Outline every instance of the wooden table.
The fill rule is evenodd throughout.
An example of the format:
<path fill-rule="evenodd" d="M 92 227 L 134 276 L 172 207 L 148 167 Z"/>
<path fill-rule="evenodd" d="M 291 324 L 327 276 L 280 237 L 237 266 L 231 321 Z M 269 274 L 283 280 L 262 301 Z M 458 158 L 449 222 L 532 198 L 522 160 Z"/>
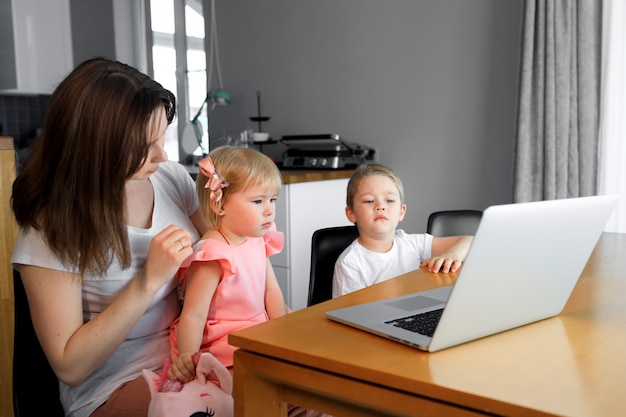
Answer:
<path fill-rule="evenodd" d="M 300 405 L 338 416 L 466 416 L 489 415 L 518 416 L 626 416 L 626 234 L 604 233 L 564 310 L 560 316 L 434 353 L 426 353 L 325 319 L 324 311 L 453 283 L 455 274 L 432 274 L 419 270 L 356 292 L 232 334 L 229 341 L 240 348 L 235 354 L 234 380 L 235 416 L 241 417 L 285 416 L 287 403 Z"/>

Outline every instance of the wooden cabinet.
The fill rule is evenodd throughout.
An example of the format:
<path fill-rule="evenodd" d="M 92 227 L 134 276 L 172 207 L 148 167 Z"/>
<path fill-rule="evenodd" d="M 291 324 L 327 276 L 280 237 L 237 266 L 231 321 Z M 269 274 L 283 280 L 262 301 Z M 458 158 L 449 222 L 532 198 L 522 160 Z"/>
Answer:
<path fill-rule="evenodd" d="M 18 227 L 10 207 L 11 188 L 16 175 L 15 164 L 15 156 L 13 146 L 13 137 L 0 137 L 0 225 L 2 232 L 0 239 L 0 416 L 13 416 L 12 382 L 13 378 L 12 373 L 14 329 L 14 304 L 13 281 L 13 270 L 10 261 L 18 231 Z"/>
<path fill-rule="evenodd" d="M 334 171 L 327 177 L 320 173 L 315 173 L 314 180 L 309 180 L 305 172 L 291 182 L 285 173 L 283 177 L 283 184 L 277 203 L 276 225 L 278 230 L 285 233 L 285 245 L 283 251 L 270 258 L 287 304 L 295 311 L 306 307 L 308 292 L 311 252 L 311 238 L 314 231 L 320 228 L 350 224 L 345 215 L 345 202 L 347 184 L 352 171 Z M 305 182 L 298 182 L 299 177 Z"/>

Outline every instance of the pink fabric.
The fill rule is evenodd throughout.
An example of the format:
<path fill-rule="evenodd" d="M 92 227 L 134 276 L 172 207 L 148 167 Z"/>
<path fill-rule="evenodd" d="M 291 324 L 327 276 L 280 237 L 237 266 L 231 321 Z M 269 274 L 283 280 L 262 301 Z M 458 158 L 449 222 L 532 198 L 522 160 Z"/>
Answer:
<path fill-rule="evenodd" d="M 222 189 L 229 186 L 229 182 L 224 179 L 216 170 L 213 162 L 210 157 L 207 157 L 198 162 L 199 168 L 203 175 L 208 178 L 207 182 L 203 188 L 210 190 L 210 200 L 215 203 L 219 202 L 221 199 L 223 194 Z"/>
<path fill-rule="evenodd" d="M 210 239 L 198 242 L 192 255 L 183 262 L 177 276 L 182 286 L 183 299 L 188 267 L 194 262 L 211 261 L 218 261 L 223 271 L 222 277 L 213 297 L 209 310 L 200 350 L 210 352 L 226 367 L 233 366 L 233 354 L 236 348 L 228 344 L 227 337 L 231 332 L 269 320 L 265 309 L 266 257 L 281 252 L 284 242 L 284 235 L 273 226 L 262 238 L 249 238 L 241 245 L 231 246 L 221 241 Z M 178 356 L 176 337 L 179 319 L 175 319 L 171 326 L 170 337 L 173 359 Z"/>

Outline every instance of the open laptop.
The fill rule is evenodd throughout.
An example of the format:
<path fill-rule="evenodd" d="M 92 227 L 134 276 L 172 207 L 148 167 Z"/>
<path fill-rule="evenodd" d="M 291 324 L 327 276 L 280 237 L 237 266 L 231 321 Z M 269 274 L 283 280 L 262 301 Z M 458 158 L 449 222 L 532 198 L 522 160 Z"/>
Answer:
<path fill-rule="evenodd" d="M 467 257 L 454 285 L 330 311 L 326 313 L 327 318 L 427 351 L 433 352 L 557 315 L 562 311 L 605 226 L 610 214 L 617 203 L 617 196 L 594 196 L 493 206 L 485 210 Z M 419 332 L 405 328 L 422 327 L 412 316 L 424 313 L 437 323 L 434 330 Z"/>

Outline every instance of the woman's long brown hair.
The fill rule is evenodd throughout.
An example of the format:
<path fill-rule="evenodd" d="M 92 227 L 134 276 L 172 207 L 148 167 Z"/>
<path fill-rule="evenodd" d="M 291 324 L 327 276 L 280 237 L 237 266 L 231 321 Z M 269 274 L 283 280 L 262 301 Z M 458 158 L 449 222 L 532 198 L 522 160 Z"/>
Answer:
<path fill-rule="evenodd" d="M 26 230 L 33 228 L 41 231 L 53 253 L 66 265 L 82 276 L 85 272 L 104 274 L 116 258 L 124 269 L 130 266 L 131 257 L 126 226 L 125 183 L 141 166 L 147 157 L 150 145 L 148 136 L 156 110 L 163 107 L 169 124 L 174 118 L 176 104 L 174 95 L 152 79 L 129 66 L 118 62 L 98 58 L 83 62 L 63 80 L 51 97 L 41 134 L 21 168 L 13 185 L 11 205 L 18 224 Z"/>

